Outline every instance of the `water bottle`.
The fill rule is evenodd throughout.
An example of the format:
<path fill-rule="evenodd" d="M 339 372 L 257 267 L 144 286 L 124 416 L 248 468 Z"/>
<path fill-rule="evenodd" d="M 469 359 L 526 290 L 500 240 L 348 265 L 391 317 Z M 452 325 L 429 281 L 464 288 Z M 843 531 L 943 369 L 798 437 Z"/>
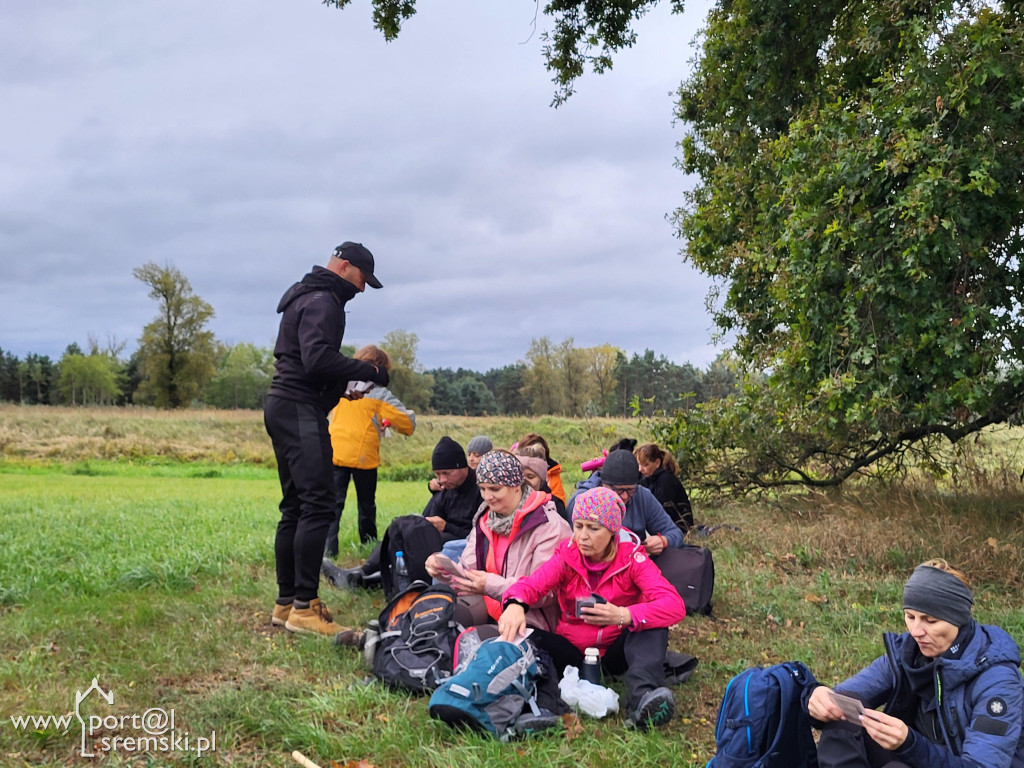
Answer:
<path fill-rule="evenodd" d="M 369 622 L 364 634 L 363 658 L 365 667 L 372 670 L 374 658 L 379 639 L 380 631 L 378 619 L 374 619 Z"/>
<path fill-rule="evenodd" d="M 582 680 L 588 681 L 596 685 L 600 685 L 601 681 L 601 664 L 598 647 L 589 647 L 585 649 L 582 668 L 580 676 Z"/>
<path fill-rule="evenodd" d="M 404 556 L 404 550 L 397 550 L 395 556 L 395 570 L 394 579 L 396 594 L 405 590 L 410 586 L 410 579 Z"/>

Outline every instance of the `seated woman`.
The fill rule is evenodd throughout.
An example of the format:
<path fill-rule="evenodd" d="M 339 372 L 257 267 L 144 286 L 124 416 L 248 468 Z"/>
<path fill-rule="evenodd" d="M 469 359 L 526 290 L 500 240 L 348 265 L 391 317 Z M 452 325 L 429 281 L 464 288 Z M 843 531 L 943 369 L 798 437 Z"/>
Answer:
<path fill-rule="evenodd" d="M 674 522 L 685 534 L 693 527 L 694 522 L 691 504 L 685 489 L 678 478 L 679 466 L 674 456 L 653 443 L 645 443 L 634 450 L 641 476 L 640 485 L 649 489 L 665 509 Z"/>
<path fill-rule="evenodd" d="M 534 631 L 530 639 L 551 657 L 560 675 L 569 664 L 581 669 L 585 648 L 596 647 L 602 657 L 602 667 L 608 674 L 624 674 L 627 690 L 626 716 L 633 725 L 642 729 L 667 723 L 674 714 L 674 696 L 664 685 L 664 667 L 667 652 L 668 628 L 684 618 L 685 607 L 677 591 L 667 581 L 645 553 L 638 536 L 620 526 L 626 507 L 614 490 L 598 487 L 577 495 L 573 513 L 573 537 L 560 543 L 551 558 L 530 576 L 521 579 L 506 590 L 498 628 L 503 638 L 512 642 L 525 632 L 533 604 L 554 590 L 561 610 L 556 632 Z M 601 601 L 577 611 L 577 601 L 598 596 Z"/>
<path fill-rule="evenodd" d="M 546 477 L 547 465 L 544 459 L 527 454 L 522 454 L 517 451 L 515 454 L 523 466 L 523 474 L 524 480 L 533 490 L 551 494 L 551 489 L 548 485 Z M 551 497 L 559 516 L 569 523 L 569 516 L 564 503 L 556 496 Z"/>
<path fill-rule="evenodd" d="M 521 460 L 507 451 L 491 451 L 482 457 L 475 473 L 483 502 L 475 518 L 465 547 L 458 561 L 466 575 L 451 575 L 443 568 L 437 555 L 428 556 L 424 567 L 432 577 L 452 584 L 459 596 L 455 617 L 464 627 L 496 622 L 501 613 L 500 600 L 507 587 L 523 576 L 527 576 L 552 557 L 558 543 L 572 535 L 568 525 L 557 513 L 549 493 L 536 491 L 524 482 Z M 542 595 L 531 603 L 530 626 L 551 630 L 557 623 L 557 606 L 552 598 Z"/>
<path fill-rule="evenodd" d="M 512 451 L 521 455 L 533 455 L 544 459 L 547 467 L 547 482 L 554 498 L 559 499 L 562 503 L 566 503 L 566 495 L 561 477 L 562 469 L 561 465 L 551 457 L 548 443 L 542 436 L 536 433 L 529 433 L 512 446 Z"/>
<path fill-rule="evenodd" d="M 860 700 L 865 708 L 856 726 L 843 722 L 844 714 L 831 697 L 831 689 L 821 684 L 810 692 L 806 702 L 808 713 L 824 726 L 817 749 L 820 768 L 1020 768 L 1024 767 L 1024 687 L 1019 670 L 1021 656 L 1016 642 L 1000 627 L 978 624 L 972 617 L 973 595 L 964 575 L 941 560 L 929 560 L 916 568 L 904 587 L 903 610 L 907 633 L 884 635 L 886 653 L 859 673 L 836 686 L 835 691 Z M 885 704 L 885 712 L 874 709 Z"/>

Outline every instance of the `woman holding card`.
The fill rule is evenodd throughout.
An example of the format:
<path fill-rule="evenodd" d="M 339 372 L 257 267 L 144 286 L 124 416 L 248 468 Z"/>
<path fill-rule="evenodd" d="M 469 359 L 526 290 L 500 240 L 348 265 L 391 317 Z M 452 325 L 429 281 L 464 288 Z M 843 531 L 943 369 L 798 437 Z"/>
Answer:
<path fill-rule="evenodd" d="M 884 635 L 886 653 L 861 672 L 837 686 L 835 693 L 861 701 L 865 710 L 857 717 L 856 702 L 834 696 L 827 686 L 814 687 L 807 699 L 807 713 L 823 724 L 818 753 L 819 768 L 1024 768 L 1024 689 L 1019 668 L 1022 659 L 1017 644 L 1002 628 L 976 623 L 971 614 L 973 596 L 965 575 L 942 560 L 931 560 L 917 567 L 904 587 L 903 610 L 907 633 Z M 884 712 L 874 709 L 884 704 Z"/>
<path fill-rule="evenodd" d="M 485 453 L 475 471 L 483 502 L 475 518 L 465 548 L 452 574 L 449 562 L 438 554 L 428 557 L 425 564 L 427 572 L 436 579 L 450 583 L 459 595 L 455 618 L 464 627 L 496 622 L 501 613 L 500 599 L 508 586 L 531 573 L 552 556 L 558 543 L 571 535 L 568 524 L 558 515 L 549 493 L 534 490 L 524 480 L 521 461 L 507 451 L 497 450 Z M 553 598 L 546 596 L 532 606 L 530 622 L 535 628 L 552 629 L 557 622 L 558 608 Z"/>

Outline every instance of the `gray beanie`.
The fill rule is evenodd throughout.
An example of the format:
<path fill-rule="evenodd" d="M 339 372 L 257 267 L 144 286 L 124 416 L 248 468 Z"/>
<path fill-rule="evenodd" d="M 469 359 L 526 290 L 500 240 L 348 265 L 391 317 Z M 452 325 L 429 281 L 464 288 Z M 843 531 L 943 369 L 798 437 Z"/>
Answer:
<path fill-rule="evenodd" d="M 630 451 L 620 449 L 611 451 L 605 459 L 600 471 L 602 482 L 609 485 L 638 485 L 640 474 L 637 459 Z"/>
<path fill-rule="evenodd" d="M 474 453 L 482 455 L 488 453 L 493 449 L 493 445 L 491 439 L 484 435 L 479 435 L 474 437 L 466 444 L 466 453 Z"/>
<path fill-rule="evenodd" d="M 955 575 L 930 565 L 919 565 L 905 584 L 903 598 L 903 608 L 921 612 L 959 627 L 963 627 L 970 622 L 973 602 L 973 595 L 969 587 Z"/>

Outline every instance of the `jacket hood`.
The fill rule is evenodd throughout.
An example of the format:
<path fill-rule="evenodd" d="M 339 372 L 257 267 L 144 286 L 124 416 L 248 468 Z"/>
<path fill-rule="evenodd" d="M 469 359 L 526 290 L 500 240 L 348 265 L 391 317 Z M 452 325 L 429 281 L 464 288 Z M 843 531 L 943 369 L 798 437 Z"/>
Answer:
<path fill-rule="evenodd" d="M 334 294 L 342 304 L 354 297 L 358 292 L 355 286 L 329 270 L 320 266 L 315 266 L 300 281 L 292 285 L 283 295 L 277 308 L 278 313 L 284 312 L 291 303 L 300 296 L 319 291 L 328 291 Z"/>

